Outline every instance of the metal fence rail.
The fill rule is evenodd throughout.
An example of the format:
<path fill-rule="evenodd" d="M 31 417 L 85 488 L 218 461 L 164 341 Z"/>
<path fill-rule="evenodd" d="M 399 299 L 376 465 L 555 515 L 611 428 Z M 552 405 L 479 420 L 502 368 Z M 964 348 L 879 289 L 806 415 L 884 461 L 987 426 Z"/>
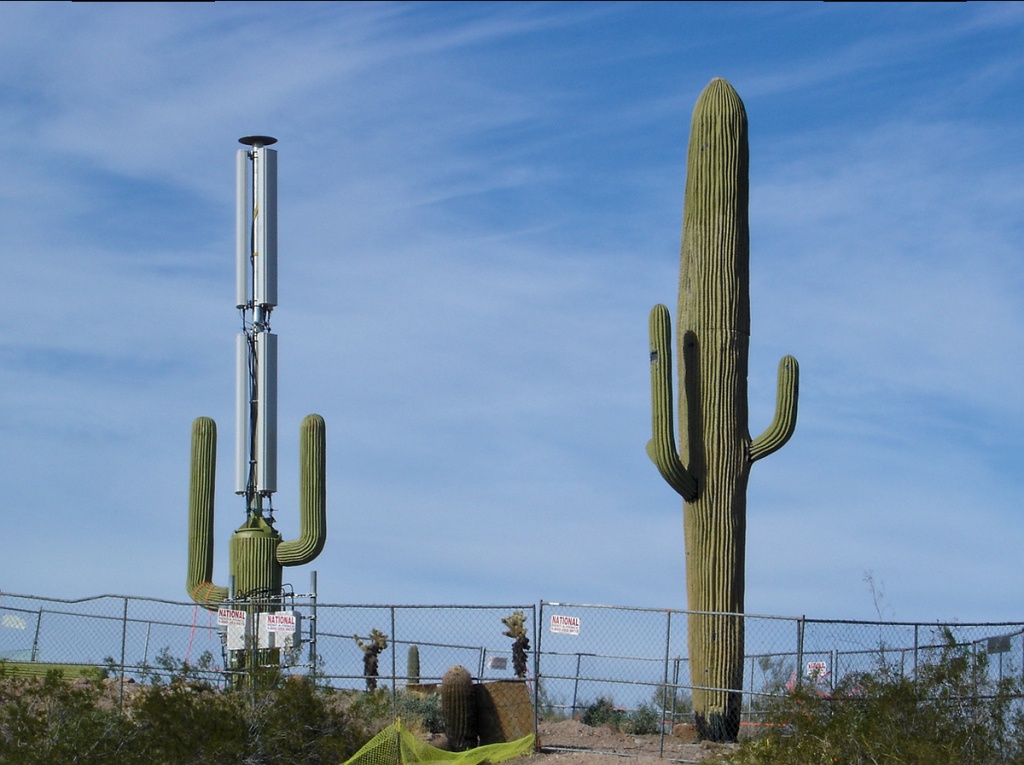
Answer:
<path fill-rule="evenodd" d="M 670 734 L 673 724 L 691 720 L 688 701 L 697 679 L 691 677 L 687 636 L 690 619 L 724 617 L 672 610 L 545 602 L 534 605 L 364 605 L 319 603 L 314 595 L 290 595 L 284 605 L 301 616 L 301 641 L 283 660 L 285 672 L 316 675 L 318 683 L 340 689 L 361 690 L 368 686 L 360 644 L 375 629 L 387 635 L 387 646 L 378 657 L 376 682 L 395 697 L 412 681 L 407 666 L 408 648 L 418 646 L 421 684 L 438 683 L 447 668 L 459 663 L 478 680 L 512 679 L 511 644 L 501 620 L 517 610 L 525 613 L 532 647 L 528 680 L 537 714 L 577 718 L 602 699 L 625 714 L 652 708 L 661 724 L 661 736 Z M 209 680 L 220 685 L 229 682 L 234 670 L 217 614 L 192 603 L 115 595 L 69 600 L 0 593 L 0 658 L 8 667 L 58 665 L 99 668 L 123 682 L 147 682 L 188 665 L 201 665 Z M 954 644 L 978 657 L 986 655 L 984 682 L 1024 677 L 1024 621 L 965 624 L 879 622 L 745 615 L 730 616 L 741 621 L 745 644 L 742 688 L 742 721 L 759 723 L 767 700 L 787 692 L 797 683 L 810 683 L 828 693 L 847 677 L 880 669 L 910 677 Z"/>

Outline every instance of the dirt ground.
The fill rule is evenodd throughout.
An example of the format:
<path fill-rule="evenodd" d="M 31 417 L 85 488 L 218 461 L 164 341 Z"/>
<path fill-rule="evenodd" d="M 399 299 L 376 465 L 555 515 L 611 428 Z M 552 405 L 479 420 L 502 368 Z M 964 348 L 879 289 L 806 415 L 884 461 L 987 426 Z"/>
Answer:
<path fill-rule="evenodd" d="M 632 735 L 619 732 L 607 727 L 590 727 L 572 719 L 556 723 L 542 722 L 539 727 L 540 744 L 543 753 L 516 761 L 516 765 L 665 765 L 665 761 L 701 762 L 729 750 L 730 746 L 706 743 L 690 743 L 669 734 L 664 737 L 664 747 L 659 757 L 659 735 Z M 630 755 L 630 760 L 623 760 L 622 755 Z"/>

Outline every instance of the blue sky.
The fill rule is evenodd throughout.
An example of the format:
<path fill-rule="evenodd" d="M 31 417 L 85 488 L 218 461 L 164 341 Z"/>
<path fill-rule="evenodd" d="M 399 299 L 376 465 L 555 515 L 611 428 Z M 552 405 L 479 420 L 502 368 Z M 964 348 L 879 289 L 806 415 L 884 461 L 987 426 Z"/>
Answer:
<path fill-rule="evenodd" d="M 792 442 L 752 469 L 748 498 L 748 612 L 862 618 L 997 620 L 1022 618 L 1024 457 L 1024 4 L 913 4 L 89 4 L 6 4 L 0 36 L 0 278 L 5 288 L 0 347 L 0 481 L 6 506 L 0 590 L 71 598 L 110 592 L 184 599 L 189 429 L 194 416 L 212 415 L 221 427 L 216 578 L 226 584 L 227 539 L 244 514 L 231 488 L 234 374 L 233 171 L 237 137 L 257 133 L 279 138 L 280 186 L 280 453 L 278 525 L 287 539 L 297 535 L 297 431 L 303 414 L 319 411 L 328 424 L 329 541 L 315 564 L 285 573 L 301 592 L 315 567 L 323 600 L 341 603 L 514 603 L 547 600 L 685 608 L 681 505 L 643 453 L 650 429 L 647 313 L 659 301 L 675 309 L 685 152 L 693 103 L 712 77 L 727 77 L 747 104 L 751 145 L 751 431 L 760 432 L 772 416 L 777 358 L 791 352 L 801 364 L 800 416 Z"/>

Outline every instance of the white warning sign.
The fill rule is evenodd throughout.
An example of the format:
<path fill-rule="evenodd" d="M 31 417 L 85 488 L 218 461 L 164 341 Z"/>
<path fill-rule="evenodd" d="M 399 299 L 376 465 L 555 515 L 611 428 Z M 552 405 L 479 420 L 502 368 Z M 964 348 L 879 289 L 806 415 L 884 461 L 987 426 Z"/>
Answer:
<path fill-rule="evenodd" d="M 218 626 L 225 626 L 229 625 L 238 626 L 244 626 L 246 622 L 246 611 L 222 607 L 218 609 L 217 620 Z"/>
<path fill-rule="evenodd" d="M 552 615 L 550 621 L 550 631 L 553 633 L 579 635 L 580 631 L 580 621 L 578 617 L 559 615 Z"/>

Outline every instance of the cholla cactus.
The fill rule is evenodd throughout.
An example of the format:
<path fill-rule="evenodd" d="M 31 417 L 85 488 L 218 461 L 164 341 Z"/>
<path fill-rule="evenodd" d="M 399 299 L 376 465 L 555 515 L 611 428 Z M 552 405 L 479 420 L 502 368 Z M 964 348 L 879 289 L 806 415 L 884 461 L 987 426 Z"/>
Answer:
<path fill-rule="evenodd" d="M 749 308 L 748 155 L 747 118 L 742 101 L 729 83 L 717 78 L 704 89 L 694 109 L 688 153 L 676 337 L 679 383 L 679 449 L 673 435 L 671 326 L 667 307 L 658 304 L 650 314 L 650 343 L 653 437 L 646 450 L 667 482 L 683 497 L 688 607 L 689 611 L 740 614 L 744 609 L 746 489 L 751 464 L 783 446 L 794 432 L 797 411 L 798 365 L 791 355 L 779 363 L 775 419 L 763 434 L 752 440 L 748 431 L 747 378 L 750 323 Z M 688 636 L 694 709 L 699 736 L 716 741 L 735 740 L 739 728 L 744 649 L 742 617 L 693 614 L 689 617 Z"/>
<path fill-rule="evenodd" d="M 527 652 L 530 646 L 530 642 L 525 629 L 526 617 L 522 611 L 516 611 L 508 617 L 502 619 L 502 623 L 508 628 L 503 634 L 514 639 L 512 650 L 513 656 L 513 666 L 516 677 L 525 678 L 527 673 Z"/>
<path fill-rule="evenodd" d="M 357 634 L 353 636 L 356 643 L 363 651 L 364 674 L 368 692 L 376 689 L 377 685 L 379 655 L 387 648 L 387 635 L 374 628 L 369 635 L 369 643 L 364 643 Z"/>

